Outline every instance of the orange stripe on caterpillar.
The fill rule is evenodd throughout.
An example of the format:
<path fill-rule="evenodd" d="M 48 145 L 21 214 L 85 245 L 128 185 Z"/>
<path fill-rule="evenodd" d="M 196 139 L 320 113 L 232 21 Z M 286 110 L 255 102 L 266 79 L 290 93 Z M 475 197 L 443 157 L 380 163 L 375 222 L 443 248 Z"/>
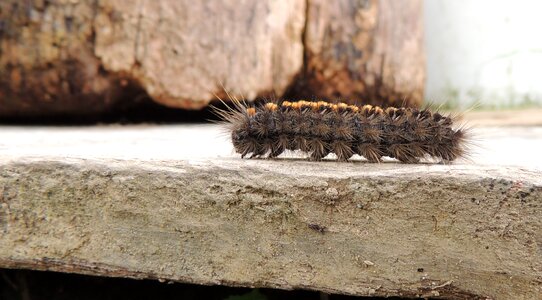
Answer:
<path fill-rule="evenodd" d="M 270 102 L 265 104 L 265 108 L 270 111 L 276 111 L 278 109 L 278 105 L 274 103 L 273 103 Z"/>
<path fill-rule="evenodd" d="M 247 108 L 246 111 L 248 116 L 251 117 L 255 115 L 256 113 L 256 109 L 252 107 L 253 108 Z"/>
<path fill-rule="evenodd" d="M 286 101 L 278 103 L 270 102 L 252 107 L 247 107 L 240 103 L 235 104 L 235 108 L 220 112 L 220 116 L 228 123 L 234 148 L 243 157 L 275 157 L 288 150 L 299 150 L 306 153 L 313 160 L 319 160 L 331 153 L 335 154 L 340 161 L 345 161 L 357 154 L 372 162 L 377 162 L 386 156 L 408 163 L 415 163 L 421 159 L 430 158 L 441 161 L 452 161 L 465 155 L 467 141 L 466 130 L 457 126 L 454 118 L 424 109 L 420 110 L 413 108 L 393 107 L 383 108 L 370 105 L 356 106 L 343 103 L 330 103 L 323 101 L 312 102 L 302 100 L 294 102 Z"/>

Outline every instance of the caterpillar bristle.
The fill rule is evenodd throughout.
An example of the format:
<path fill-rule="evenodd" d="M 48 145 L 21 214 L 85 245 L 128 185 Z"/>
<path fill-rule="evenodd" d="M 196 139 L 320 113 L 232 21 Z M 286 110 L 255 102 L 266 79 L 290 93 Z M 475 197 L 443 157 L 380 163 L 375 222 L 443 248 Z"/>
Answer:
<path fill-rule="evenodd" d="M 354 151 L 353 151 L 349 141 L 345 140 L 336 140 L 331 143 L 331 147 L 330 148 L 331 152 L 335 153 L 339 161 L 346 161 L 354 155 Z"/>
<path fill-rule="evenodd" d="M 252 106 L 231 97 L 232 103 L 224 109 L 214 109 L 215 114 L 226 122 L 236 152 L 243 157 L 261 157 L 274 158 L 288 150 L 294 151 L 298 150 L 307 154 L 310 160 L 321 160 L 331 153 L 335 154 L 338 161 L 347 161 L 356 154 L 364 157 L 367 161 L 376 163 L 382 161 L 382 157 L 391 157 L 405 163 L 415 163 L 428 158 L 434 161 L 450 162 L 467 155 L 468 144 L 466 128 L 456 125 L 456 116 L 433 112 L 427 108 L 423 109 L 396 107 L 383 108 L 370 105 L 356 106 L 343 103 L 330 103 L 323 101 L 312 102 L 303 100 L 297 101 L 268 102 L 261 105 Z"/>
<path fill-rule="evenodd" d="M 329 152 L 327 144 L 321 139 L 314 137 L 310 139 L 309 143 L 309 147 L 310 151 L 309 150 L 311 160 L 320 161 L 321 159 L 329 154 Z"/>

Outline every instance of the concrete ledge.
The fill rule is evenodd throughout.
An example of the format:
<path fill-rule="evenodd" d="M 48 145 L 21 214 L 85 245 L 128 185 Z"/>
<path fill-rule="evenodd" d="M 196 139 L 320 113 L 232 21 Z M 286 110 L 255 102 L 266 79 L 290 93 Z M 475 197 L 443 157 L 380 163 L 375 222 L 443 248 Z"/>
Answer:
<path fill-rule="evenodd" d="M 529 109 L 522 109 L 503 111 L 504 110 L 486 111 L 474 111 L 466 113 L 464 118 L 467 123 L 473 126 L 542 126 L 542 109 L 538 108 L 531 108 Z"/>
<path fill-rule="evenodd" d="M 311 289 L 344 294 L 395 296 L 488 297 L 499 299 L 536 299 L 541 294 L 542 274 L 542 178 L 538 172 L 504 167 L 381 164 L 321 162 L 317 163 L 288 159 L 275 161 L 228 159 L 181 161 L 147 161 L 104 159 L 49 159 L 28 157 L 0 160 L 0 267 L 29 268 L 124 277 L 149 278 L 205 284 Z"/>
<path fill-rule="evenodd" d="M 538 127 L 486 128 L 474 133 L 484 138 L 468 164 L 440 165 L 369 164 L 359 161 L 339 163 L 333 161 L 309 162 L 291 156 L 276 160 L 242 160 L 232 155 L 227 139 L 221 137 L 216 126 L 145 126 L 53 127 L 3 127 L 0 131 L 0 267 L 38 269 L 122 277 L 155 278 L 159 280 L 290 289 L 299 288 L 358 295 L 442 297 L 446 298 L 539 299 L 542 291 L 542 162 L 538 153 L 542 146 L 542 129 Z"/>

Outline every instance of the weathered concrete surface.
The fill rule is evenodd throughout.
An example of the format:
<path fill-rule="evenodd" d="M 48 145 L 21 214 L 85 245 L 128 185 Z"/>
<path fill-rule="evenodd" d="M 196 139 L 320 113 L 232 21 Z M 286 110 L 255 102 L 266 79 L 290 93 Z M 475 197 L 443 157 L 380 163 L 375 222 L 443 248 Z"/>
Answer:
<path fill-rule="evenodd" d="M 226 138 L 219 138 L 216 126 L 158 126 L 74 128 L 30 128 L 2 127 L 0 133 L 0 267 L 28 268 L 212 284 L 312 289 L 358 295 L 437 296 L 451 298 L 489 297 L 496 299 L 539 299 L 542 292 L 542 171 L 541 162 L 505 161 L 511 149 L 521 156 L 522 147 L 540 149 L 541 128 L 531 128 L 530 138 L 516 148 L 507 137 L 520 138 L 523 133 L 504 128 L 480 130 L 478 136 L 493 136 L 493 140 L 480 142 L 480 151 L 472 157 L 475 163 L 448 165 L 405 165 L 388 162 L 380 164 L 323 162 L 313 163 L 291 157 L 277 160 L 242 160 L 231 154 Z M 497 152 L 479 164 L 476 159 L 491 152 Z"/>

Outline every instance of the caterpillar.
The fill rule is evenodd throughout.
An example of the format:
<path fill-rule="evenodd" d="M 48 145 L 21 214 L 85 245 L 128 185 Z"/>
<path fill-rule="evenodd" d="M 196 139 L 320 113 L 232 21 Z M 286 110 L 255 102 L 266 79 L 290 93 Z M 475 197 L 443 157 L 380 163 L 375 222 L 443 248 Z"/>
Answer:
<path fill-rule="evenodd" d="M 233 99 L 233 104 L 223 109 L 215 109 L 216 114 L 226 123 L 234 149 L 243 157 L 257 158 L 261 157 L 274 158 L 288 150 L 298 150 L 308 155 L 310 160 L 319 161 L 332 152 L 339 161 L 346 161 L 356 154 L 362 156 L 369 162 L 380 162 L 383 157 L 390 157 L 405 163 L 416 163 L 423 159 L 441 162 L 450 162 L 466 155 L 467 130 L 455 124 L 455 117 L 424 109 L 401 107 L 392 107 L 384 108 L 368 105 L 359 106 L 342 103 L 331 103 L 323 101 L 311 102 L 302 100 L 294 102 L 287 101 L 273 102 L 268 101 L 259 105 L 252 105 Z"/>

